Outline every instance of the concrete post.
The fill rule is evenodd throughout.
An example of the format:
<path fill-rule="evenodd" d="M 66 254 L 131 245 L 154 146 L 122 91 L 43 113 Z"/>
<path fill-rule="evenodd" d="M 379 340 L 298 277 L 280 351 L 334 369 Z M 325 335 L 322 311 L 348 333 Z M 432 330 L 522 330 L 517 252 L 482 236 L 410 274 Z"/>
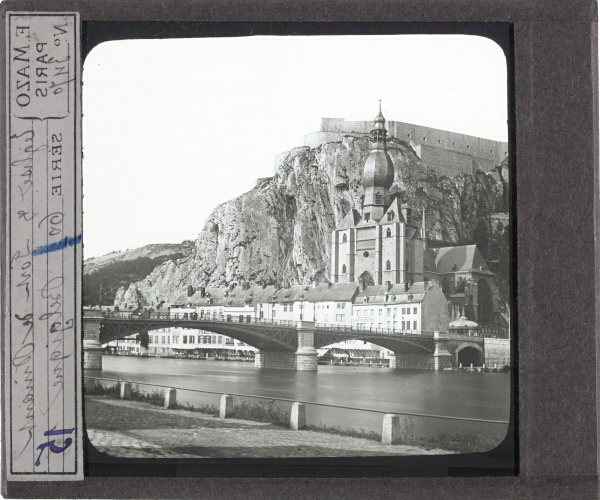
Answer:
<path fill-rule="evenodd" d="M 317 352 L 314 346 L 314 337 L 315 321 L 297 321 L 298 343 L 298 348 L 296 352 L 296 369 L 299 371 L 318 371 L 317 358 Z"/>
<path fill-rule="evenodd" d="M 306 428 L 306 420 L 305 405 L 298 402 L 294 402 L 291 409 L 290 428 L 292 430 L 298 430 Z"/>
<path fill-rule="evenodd" d="M 83 366 L 84 370 L 102 370 L 102 347 L 99 342 L 100 328 L 100 322 L 102 318 L 102 314 L 100 310 L 89 310 L 84 310 L 84 316 L 82 320 L 83 334 L 83 345 L 84 361 Z"/>
<path fill-rule="evenodd" d="M 87 378 L 85 379 L 84 380 L 84 392 L 88 393 L 92 393 L 96 391 L 97 384 L 97 380 L 93 378 Z"/>
<path fill-rule="evenodd" d="M 176 402 L 176 396 L 177 392 L 176 389 L 168 388 L 165 389 L 164 398 L 165 398 L 164 405 L 164 409 L 168 409 L 175 406 Z"/>
<path fill-rule="evenodd" d="M 130 400 L 131 398 L 132 384 L 128 382 L 122 382 L 120 385 L 120 399 Z"/>
<path fill-rule="evenodd" d="M 398 440 L 400 436 L 400 425 L 399 416 L 394 414 L 386 414 L 383 419 L 382 438 L 382 443 L 390 445 L 395 444 Z"/>
<path fill-rule="evenodd" d="M 221 396 L 220 405 L 220 419 L 224 419 L 230 416 L 233 411 L 233 396 L 225 394 Z"/>

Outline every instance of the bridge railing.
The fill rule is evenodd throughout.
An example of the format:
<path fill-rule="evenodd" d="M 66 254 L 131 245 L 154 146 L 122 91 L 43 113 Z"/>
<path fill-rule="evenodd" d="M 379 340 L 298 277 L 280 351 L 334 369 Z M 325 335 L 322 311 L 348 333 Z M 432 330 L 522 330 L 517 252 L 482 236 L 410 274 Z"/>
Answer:
<path fill-rule="evenodd" d="M 248 314 L 210 314 L 158 312 L 123 312 L 107 311 L 103 313 L 103 317 L 107 319 L 155 320 L 169 320 L 197 322 L 217 322 L 275 326 L 296 328 L 296 322 L 289 320 L 275 320 L 263 318 L 256 318 Z"/>
<path fill-rule="evenodd" d="M 351 334 L 355 333 L 362 334 L 371 334 L 395 336 L 404 336 L 421 338 L 425 337 L 434 338 L 434 331 L 418 330 L 406 330 L 377 328 L 369 328 L 359 327 L 352 325 L 335 325 L 320 323 L 315 323 L 315 329 L 319 331 L 329 331 L 337 333 L 346 333 Z"/>
<path fill-rule="evenodd" d="M 156 312 L 104 311 L 104 318 L 115 319 L 177 321 L 203 322 L 218 322 L 296 328 L 297 322 L 292 320 L 278 320 L 262 318 L 256 318 L 250 314 L 199 314 L 195 312 L 191 313 Z M 342 325 L 319 323 L 315 323 L 315 330 L 323 332 L 357 334 L 368 334 L 422 338 L 434 338 L 434 332 L 423 330 L 410 330 L 363 327 L 352 325 Z"/>

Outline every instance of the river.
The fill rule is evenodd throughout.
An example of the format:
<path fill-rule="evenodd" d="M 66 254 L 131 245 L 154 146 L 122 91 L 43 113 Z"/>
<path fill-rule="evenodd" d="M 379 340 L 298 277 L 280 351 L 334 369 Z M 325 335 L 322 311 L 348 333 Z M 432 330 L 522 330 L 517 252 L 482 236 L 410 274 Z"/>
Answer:
<path fill-rule="evenodd" d="M 143 386 L 143 382 L 178 388 L 271 397 L 381 411 L 387 413 L 413 413 L 477 419 L 509 421 L 510 404 L 510 375 L 505 373 L 489 373 L 458 371 L 424 371 L 342 366 L 319 365 L 317 373 L 296 371 L 258 370 L 250 362 L 220 362 L 208 360 L 149 358 L 122 356 L 103 356 L 103 368 L 101 372 L 86 371 L 86 375 L 115 379 L 124 379 L 139 382 L 142 389 L 151 391 L 157 388 Z M 306 416 L 308 425 L 323 425 L 381 432 L 383 414 L 362 411 L 306 405 Z M 508 425 L 423 417 L 400 416 L 402 425 L 412 425 L 415 431 L 430 434 L 439 432 L 481 434 L 501 440 L 506 434 Z M 219 395 L 195 393 L 178 389 L 177 400 L 181 403 L 219 405 Z M 279 403 L 288 413 L 292 403 Z"/>

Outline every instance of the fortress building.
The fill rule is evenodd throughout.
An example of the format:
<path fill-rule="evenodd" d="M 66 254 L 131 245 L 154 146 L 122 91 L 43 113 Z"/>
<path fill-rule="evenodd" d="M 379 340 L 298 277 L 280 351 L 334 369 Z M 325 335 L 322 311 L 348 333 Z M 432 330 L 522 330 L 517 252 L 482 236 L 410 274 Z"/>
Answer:
<path fill-rule="evenodd" d="M 385 121 L 380 109 L 371 132 L 372 140 L 371 151 L 365 163 L 362 181 L 365 192 L 362 213 L 352 208 L 332 234 L 331 271 L 331 278 L 334 283 L 358 282 L 362 288 L 374 285 L 392 285 L 419 281 L 423 281 L 424 257 L 424 242 L 423 227 L 409 206 L 402 203 L 396 196 L 391 197 L 389 191 L 394 179 L 394 169 L 393 164 L 387 152 Z"/>
<path fill-rule="evenodd" d="M 473 173 L 479 170 L 486 171 L 491 171 L 508 156 L 508 143 L 447 131 L 396 121 L 388 121 L 387 126 L 388 139 L 407 143 L 421 160 L 440 174 L 451 176 L 461 173 Z M 304 136 L 304 147 L 315 148 L 327 142 L 342 142 L 345 136 L 365 136 L 373 130 L 374 121 L 347 121 L 342 118 L 322 118 L 320 130 Z M 286 152 L 275 157 L 275 173 L 290 153 Z"/>

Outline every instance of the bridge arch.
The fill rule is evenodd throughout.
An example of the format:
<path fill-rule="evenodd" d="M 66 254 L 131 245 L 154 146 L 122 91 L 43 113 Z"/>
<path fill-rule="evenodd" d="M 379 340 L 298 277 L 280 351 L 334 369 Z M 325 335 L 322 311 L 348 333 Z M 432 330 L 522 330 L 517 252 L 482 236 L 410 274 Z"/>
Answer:
<path fill-rule="evenodd" d="M 484 351 L 482 346 L 476 343 L 470 342 L 464 342 L 457 346 L 454 353 L 455 357 L 456 366 L 460 366 L 461 363 L 466 367 L 471 365 L 476 366 L 482 366 L 484 359 Z"/>
<path fill-rule="evenodd" d="M 139 321 L 131 320 L 121 321 L 117 320 L 100 320 L 100 343 L 104 344 L 110 341 L 138 334 L 146 336 L 150 332 L 163 328 L 178 328 L 210 332 L 229 337 L 243 342 L 262 351 L 276 351 L 295 352 L 298 344 L 297 334 L 295 326 L 283 326 L 275 328 L 261 325 L 235 321 L 204 321 L 182 320 Z"/>

